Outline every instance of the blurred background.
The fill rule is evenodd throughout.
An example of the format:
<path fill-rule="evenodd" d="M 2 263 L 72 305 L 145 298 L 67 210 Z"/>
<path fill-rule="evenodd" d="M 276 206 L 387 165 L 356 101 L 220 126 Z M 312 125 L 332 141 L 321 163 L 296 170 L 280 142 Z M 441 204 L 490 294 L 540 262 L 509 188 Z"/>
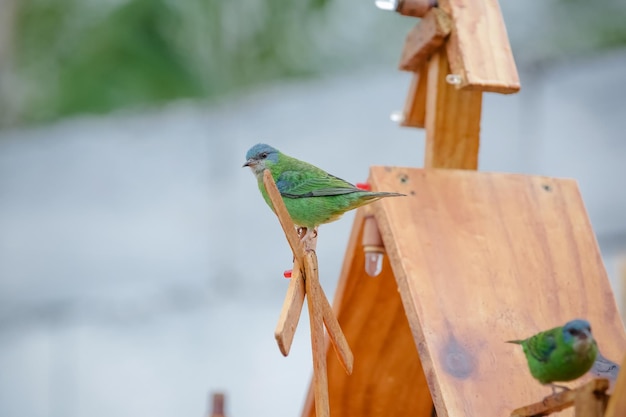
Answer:
<path fill-rule="evenodd" d="M 403 107 L 411 76 L 396 69 L 404 39 L 416 20 L 376 9 L 371 1 L 342 0 L 254 1 L 184 0 L 0 0 L 0 415 L 40 417 L 105 416 L 206 416 L 208 395 L 215 390 L 225 391 L 228 416 L 299 415 L 312 371 L 305 310 L 289 358 L 281 357 L 272 334 L 287 286 L 281 272 L 291 267 L 291 254 L 277 222 L 260 197 L 252 173 L 241 168 L 247 148 L 262 140 L 353 182 L 366 180 L 369 165 L 422 165 L 424 132 L 400 127 L 390 121 L 388 114 Z M 501 3 L 522 83 L 522 92 L 514 96 L 485 95 L 482 122 L 481 169 L 576 178 L 579 183 L 618 301 L 622 305 L 622 267 L 626 253 L 626 100 L 626 1 L 557 0 Z M 341 221 L 322 227 L 318 251 L 322 284 L 332 297 L 354 215 L 348 214 Z"/>

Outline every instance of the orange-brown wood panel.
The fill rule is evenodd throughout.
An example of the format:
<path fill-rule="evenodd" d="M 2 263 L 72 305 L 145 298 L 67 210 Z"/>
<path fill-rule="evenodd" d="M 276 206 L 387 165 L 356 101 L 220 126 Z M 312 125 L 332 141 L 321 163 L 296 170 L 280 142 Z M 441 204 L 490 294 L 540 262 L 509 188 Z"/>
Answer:
<path fill-rule="evenodd" d="M 373 188 L 404 192 L 408 197 L 382 200 L 373 207 L 397 283 L 439 417 L 454 416 L 506 416 L 514 409 L 540 400 L 552 391 L 531 378 L 520 346 L 505 343 L 564 323 L 576 317 L 588 319 L 603 355 L 613 361 L 620 361 L 626 351 L 626 337 L 593 231 L 575 180 L 457 170 L 372 167 L 370 179 Z M 351 298 L 347 291 L 341 299 L 343 311 L 369 310 L 379 294 L 375 292 L 364 298 Z M 370 343 L 369 361 L 377 361 L 382 352 L 377 352 L 376 341 L 389 337 L 380 326 L 376 326 Z M 588 375 L 569 385 L 577 386 L 592 378 Z M 361 316 L 360 322 L 370 318 Z"/>
<path fill-rule="evenodd" d="M 331 415 L 335 417 L 373 417 L 404 416 L 429 417 L 432 409 L 432 403 L 412 335 L 402 304 L 390 264 L 385 260 L 382 273 L 376 277 L 369 277 L 364 270 L 364 255 L 361 245 L 363 211 L 359 210 L 356 216 L 335 298 L 334 307 L 337 317 L 354 355 L 354 367 L 352 376 L 348 376 L 330 348 L 327 352 L 328 379 Z M 302 416 L 311 417 L 315 415 L 313 389 L 309 390 Z"/>
<path fill-rule="evenodd" d="M 453 72 L 461 76 L 460 88 L 502 93 L 514 93 L 520 90 L 520 82 L 505 26 L 497 0 L 439 0 L 439 6 L 452 16 L 452 30 L 446 48 Z"/>
<path fill-rule="evenodd" d="M 479 141 L 482 98 L 482 92 L 458 90 L 446 81 L 446 77 L 449 73 L 448 62 L 445 53 L 440 51 L 431 57 L 428 63 L 428 69 L 426 95 L 425 125 L 426 131 L 426 147 L 424 167 L 429 168 L 446 168 L 477 169 L 478 163 Z"/>

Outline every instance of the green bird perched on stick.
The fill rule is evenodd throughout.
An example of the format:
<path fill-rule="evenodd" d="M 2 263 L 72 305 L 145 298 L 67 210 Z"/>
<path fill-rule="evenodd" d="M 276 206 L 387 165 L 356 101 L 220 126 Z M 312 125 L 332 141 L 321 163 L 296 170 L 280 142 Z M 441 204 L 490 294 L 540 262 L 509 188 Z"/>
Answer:
<path fill-rule="evenodd" d="M 263 182 L 263 173 L 266 169 L 270 171 L 290 215 L 295 225 L 302 229 L 306 228 L 306 233 L 302 237 L 303 241 L 316 236 L 318 226 L 339 219 L 345 212 L 373 202 L 385 197 L 400 196 L 404 194 L 389 192 L 372 192 L 359 189 L 352 184 L 328 173 L 317 167 L 286 155 L 266 144 L 258 144 L 247 150 L 245 167 L 250 167 L 257 179 L 260 192 L 268 205 L 273 208 Z"/>
<path fill-rule="evenodd" d="M 521 344 L 532 376 L 544 385 L 551 385 L 554 394 L 556 386 L 566 390 L 569 388 L 552 383 L 570 381 L 580 377 L 590 370 L 594 363 L 598 352 L 597 344 L 592 335 L 590 325 L 586 320 L 577 319 L 568 322 L 564 326 L 558 327 L 542 332 L 523 340 L 513 340 L 506 343 Z"/>

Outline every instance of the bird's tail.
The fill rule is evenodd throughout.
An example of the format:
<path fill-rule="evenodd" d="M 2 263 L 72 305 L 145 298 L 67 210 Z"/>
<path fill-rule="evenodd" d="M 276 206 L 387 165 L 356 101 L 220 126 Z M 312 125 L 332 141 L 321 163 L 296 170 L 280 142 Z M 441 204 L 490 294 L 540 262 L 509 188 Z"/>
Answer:
<path fill-rule="evenodd" d="M 520 346 L 523 342 L 523 340 L 508 340 L 510 341 L 506 341 L 506 343 L 519 344 Z"/>
<path fill-rule="evenodd" d="M 372 197 L 377 198 L 391 197 L 400 196 L 406 196 L 405 194 L 393 192 L 373 192 L 371 193 Z"/>

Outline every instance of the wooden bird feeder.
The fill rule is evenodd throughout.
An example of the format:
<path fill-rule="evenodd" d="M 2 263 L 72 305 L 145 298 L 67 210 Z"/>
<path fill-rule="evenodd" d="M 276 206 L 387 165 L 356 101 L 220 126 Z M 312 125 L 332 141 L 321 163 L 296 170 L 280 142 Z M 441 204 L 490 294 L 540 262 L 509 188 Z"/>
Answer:
<path fill-rule="evenodd" d="M 300 276 L 292 279 L 276 336 L 286 355 L 305 293 L 321 301 L 321 307 L 310 303 L 315 377 L 304 406 L 303 417 L 403 416 L 430 417 L 435 409 L 439 417 L 542 415 L 568 407 L 558 415 L 626 417 L 626 373 L 620 373 L 609 401 L 606 382 L 589 374 L 569 385 L 581 389 L 542 401 L 551 391 L 531 378 L 521 349 L 504 341 L 523 337 L 579 317 L 589 320 L 603 356 L 626 366 L 626 335 L 578 186 L 575 180 L 527 175 L 477 172 L 482 96 L 484 92 L 516 93 L 521 87 L 497 0 L 441 0 L 435 9 L 429 0 L 401 0 L 396 6 L 399 13 L 423 17 L 407 38 L 399 68 L 415 72 L 401 124 L 426 129 L 426 154 L 423 169 L 371 166 L 369 181 L 373 190 L 398 191 L 408 197 L 382 200 L 368 207 L 380 230 L 385 251 L 382 273 L 374 278 L 365 274 L 362 239 L 366 208 L 357 210 L 331 312 L 311 266 L 317 261 L 293 245 L 296 262 L 294 273 L 307 263 L 305 285 Z M 323 331 L 320 316 L 326 324 L 338 357 L 318 338 Z"/>

